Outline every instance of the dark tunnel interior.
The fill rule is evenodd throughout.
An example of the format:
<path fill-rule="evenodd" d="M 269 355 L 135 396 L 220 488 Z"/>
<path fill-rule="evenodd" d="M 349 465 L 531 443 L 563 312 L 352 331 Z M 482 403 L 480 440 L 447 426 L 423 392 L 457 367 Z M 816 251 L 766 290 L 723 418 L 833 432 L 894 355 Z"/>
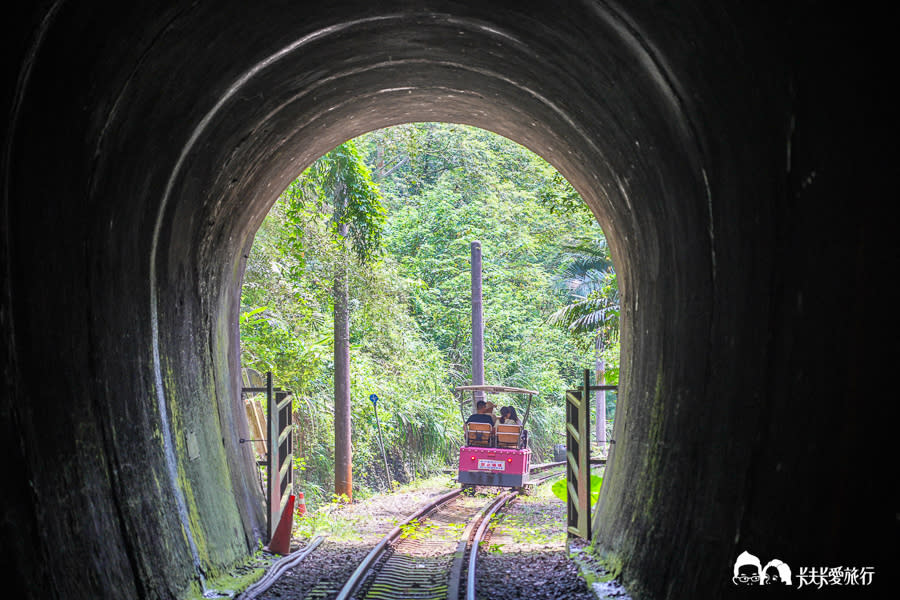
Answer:
<path fill-rule="evenodd" d="M 549 160 L 578 189 L 609 236 L 623 291 L 621 404 L 615 422 L 616 443 L 594 519 L 594 546 L 617 562 L 635 598 L 727 597 L 735 557 L 744 550 L 802 565 L 871 566 L 887 576 L 898 550 L 896 468 L 874 458 L 896 456 L 888 427 L 895 411 L 887 375 L 894 354 L 885 291 L 897 264 L 887 180 L 880 19 L 846 14 L 815 2 L 791 2 L 774 9 L 741 2 L 452 2 L 250 3 L 228 0 L 215 3 L 164 2 L 105 8 L 61 1 L 18 8 L 5 23 L 3 185 L 0 237 L 3 498 L 2 561 L 15 575 L 4 582 L 14 598 L 178 598 L 254 551 L 266 528 L 252 458 L 237 440 L 248 436 L 240 396 L 237 319 L 244 260 L 256 230 L 280 191 L 317 157 L 349 138 L 380 127 L 415 121 L 448 121 L 478 126 L 512 138 Z M 199 459 L 186 453 L 187 434 L 199 440 Z"/>

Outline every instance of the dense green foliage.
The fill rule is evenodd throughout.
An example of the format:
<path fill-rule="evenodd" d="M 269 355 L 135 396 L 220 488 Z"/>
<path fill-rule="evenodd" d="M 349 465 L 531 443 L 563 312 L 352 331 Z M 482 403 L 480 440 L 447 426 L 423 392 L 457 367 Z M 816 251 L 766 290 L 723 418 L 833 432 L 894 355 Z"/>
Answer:
<path fill-rule="evenodd" d="M 590 334 L 604 342 L 615 339 L 618 335 L 619 299 L 617 278 L 604 238 L 597 238 L 586 244 L 567 247 L 569 261 L 558 279 L 559 285 L 568 292 L 570 303 L 558 310 L 550 316 L 549 323 L 563 326 L 574 334 Z"/>
<path fill-rule="evenodd" d="M 485 381 L 539 390 L 528 425 L 537 460 L 549 459 L 553 444 L 563 442 L 563 390 L 579 383 L 581 369 L 593 367 L 593 350 L 583 342 L 596 334 L 550 324 L 549 318 L 573 300 L 563 281 L 573 261 L 572 248 L 598 243 L 603 234 L 575 191 L 544 160 L 509 140 L 475 128 L 446 124 L 410 124 L 376 131 L 354 140 L 359 153 L 373 174 L 386 210 L 380 240 L 351 238 L 355 249 L 380 258 L 365 265 L 350 264 L 351 348 L 351 389 L 353 405 L 354 478 L 358 492 L 387 486 L 369 394 L 377 393 L 392 479 L 401 481 L 454 464 L 461 437 L 462 417 L 468 414 L 470 398 L 457 396 L 452 388 L 471 380 L 469 243 L 480 239 L 484 257 Z M 278 384 L 294 392 L 304 493 L 312 503 L 330 497 L 333 449 L 332 279 L 335 261 L 345 260 L 334 244 L 332 204 L 326 198 L 334 183 L 317 187 L 309 182 L 324 180 L 307 172 L 283 193 L 258 232 L 247 267 L 242 297 L 242 359 L 245 367 L 273 371 Z M 610 371 L 617 373 L 618 347 L 612 336 L 606 347 Z M 521 398 L 499 398 L 498 403 L 515 405 L 524 414 Z"/>
<path fill-rule="evenodd" d="M 564 477 L 553 483 L 551 489 L 554 496 L 566 503 L 568 494 L 568 479 Z M 590 486 L 591 506 L 593 507 L 599 498 L 600 489 L 604 478 L 592 472 L 590 478 Z"/>
<path fill-rule="evenodd" d="M 344 234 L 340 232 L 342 225 L 347 231 L 347 235 L 358 260 L 362 262 L 381 254 L 382 230 L 384 222 L 384 211 L 380 192 L 360 155 L 355 143 L 351 140 L 342 144 L 315 162 L 296 180 L 286 189 L 281 198 L 287 205 L 289 220 L 295 223 L 302 221 L 306 212 L 311 208 L 318 214 L 331 213 L 330 228 L 334 244 L 342 245 Z M 291 239 L 294 245 L 293 253 L 302 255 L 304 237 L 301 231 L 295 231 Z"/>

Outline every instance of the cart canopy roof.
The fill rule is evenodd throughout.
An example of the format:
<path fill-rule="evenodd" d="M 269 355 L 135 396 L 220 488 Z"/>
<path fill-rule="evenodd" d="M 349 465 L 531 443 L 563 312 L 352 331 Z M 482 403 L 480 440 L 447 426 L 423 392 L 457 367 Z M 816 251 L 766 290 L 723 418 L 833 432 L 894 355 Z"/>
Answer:
<path fill-rule="evenodd" d="M 490 394 L 509 393 L 516 393 L 523 394 L 536 395 L 540 392 L 537 391 L 519 388 L 493 385 L 469 385 L 465 386 L 458 386 L 454 389 L 458 391 L 479 391 Z"/>

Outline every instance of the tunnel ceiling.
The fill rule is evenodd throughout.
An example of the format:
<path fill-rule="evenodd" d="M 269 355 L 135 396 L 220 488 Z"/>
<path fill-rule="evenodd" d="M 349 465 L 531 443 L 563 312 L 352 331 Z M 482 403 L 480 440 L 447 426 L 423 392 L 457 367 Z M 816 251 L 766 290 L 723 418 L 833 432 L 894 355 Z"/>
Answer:
<path fill-rule="evenodd" d="M 487 128 L 522 143 L 554 164 L 581 193 L 608 234 L 623 287 L 622 388 L 614 435 L 616 441 L 595 519 L 595 542 L 641 598 L 713 597 L 729 587 L 733 558 L 743 549 L 809 564 L 882 564 L 872 532 L 896 536 L 897 524 L 885 502 L 871 507 L 865 499 L 883 496 L 862 451 L 846 450 L 836 464 L 821 464 L 835 432 L 852 441 L 881 420 L 846 403 L 861 391 L 873 329 L 865 316 L 837 323 L 829 317 L 841 306 L 860 308 L 872 289 L 834 291 L 827 281 L 832 268 L 863 284 L 873 279 L 875 209 L 848 210 L 859 181 L 846 175 L 875 152 L 863 139 L 866 101 L 866 70 L 834 40 L 839 14 L 807 13 L 798 1 L 776 16 L 739 2 L 587 3 L 355 3 L 258 7 L 243 2 L 143 4 L 118 13 L 59 1 L 11 21 L 7 43 L 13 67 L 5 69 L 4 220 L 2 228 L 3 441 L 10 475 L 3 524 L 5 562 L 16 566 L 20 597 L 180 597 L 252 552 L 265 529 L 252 458 L 236 441 L 247 434 L 239 396 L 237 317 L 243 262 L 258 226 L 281 190 L 312 161 L 344 140 L 377 128 L 410 121 L 451 121 Z M 837 346 L 847 355 L 848 378 L 834 385 L 825 366 Z M 199 441 L 199 459 L 185 451 L 188 434 Z M 835 476 L 854 490 L 835 493 Z"/>

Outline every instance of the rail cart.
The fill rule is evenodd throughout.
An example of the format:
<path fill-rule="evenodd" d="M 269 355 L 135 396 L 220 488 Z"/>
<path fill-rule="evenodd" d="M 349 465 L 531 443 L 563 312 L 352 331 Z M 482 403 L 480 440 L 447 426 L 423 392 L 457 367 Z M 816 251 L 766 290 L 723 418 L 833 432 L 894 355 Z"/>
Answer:
<path fill-rule="evenodd" d="M 458 469 L 458 481 L 466 491 L 478 486 L 492 486 L 522 488 L 529 482 L 531 452 L 528 447 L 528 439 L 526 427 L 533 395 L 539 392 L 520 388 L 488 385 L 457 386 L 456 391 L 482 392 L 486 394 L 515 394 L 527 397 L 527 406 L 520 425 L 506 424 L 464 423 L 465 444 L 460 450 Z"/>

